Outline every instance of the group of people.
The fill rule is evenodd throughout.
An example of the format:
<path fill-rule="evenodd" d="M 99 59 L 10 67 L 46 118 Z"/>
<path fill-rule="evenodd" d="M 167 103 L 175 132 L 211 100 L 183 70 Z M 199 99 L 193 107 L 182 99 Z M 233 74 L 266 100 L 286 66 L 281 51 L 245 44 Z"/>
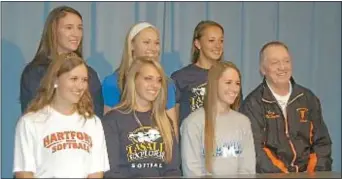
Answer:
<path fill-rule="evenodd" d="M 20 99 L 23 113 L 18 121 L 15 134 L 14 163 L 13 171 L 16 178 L 52 178 L 56 177 L 93 178 L 101 178 L 185 176 L 229 175 L 244 174 L 331 171 L 332 162 L 331 153 L 331 140 L 326 126 L 323 120 L 320 102 L 313 92 L 295 82 L 292 75 L 292 59 L 288 47 L 280 41 L 272 41 L 265 44 L 260 51 L 260 71 L 264 78 L 260 85 L 243 99 L 241 91 L 241 74 L 236 64 L 223 59 L 224 29 L 219 23 L 208 20 L 199 22 L 194 30 L 191 53 L 191 64 L 174 72 L 170 78 L 166 76 L 160 61 L 160 34 L 158 29 L 150 23 L 140 22 L 131 27 L 126 37 L 120 66 L 101 83 L 95 70 L 87 64 L 82 55 L 83 26 L 81 13 L 71 7 L 61 6 L 52 10 L 46 20 L 39 46 L 34 58 L 23 71 L 20 83 Z"/>

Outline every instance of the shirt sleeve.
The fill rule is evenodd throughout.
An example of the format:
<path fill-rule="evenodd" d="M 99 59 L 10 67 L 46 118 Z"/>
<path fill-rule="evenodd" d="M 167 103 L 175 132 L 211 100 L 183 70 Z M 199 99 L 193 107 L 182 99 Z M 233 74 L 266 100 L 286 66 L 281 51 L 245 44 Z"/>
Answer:
<path fill-rule="evenodd" d="M 41 78 L 42 77 L 39 73 L 36 67 L 32 66 L 26 66 L 21 76 L 20 87 L 20 98 L 21 108 L 21 112 L 24 113 L 28 106 L 31 101 L 35 96 L 39 87 Z"/>
<path fill-rule="evenodd" d="M 179 82 L 178 82 L 175 74 L 172 74 L 171 77 L 173 79 L 175 90 L 175 99 L 176 103 L 180 103 L 181 97 L 181 89 L 179 85 Z"/>
<path fill-rule="evenodd" d="M 181 152 L 183 175 L 186 176 L 197 177 L 205 175 L 204 166 L 204 159 L 205 158 L 201 157 L 202 153 L 201 148 L 202 150 L 202 142 L 201 131 L 197 125 L 193 122 L 189 121 L 189 117 L 192 117 L 190 116 L 186 118 L 181 127 Z"/>
<path fill-rule="evenodd" d="M 244 136 L 242 144 L 242 153 L 240 157 L 239 156 L 238 170 L 238 174 L 255 174 L 256 168 L 256 157 L 254 143 L 253 135 L 250 122 L 249 121 L 249 119 L 245 119 L 249 122 L 246 122 L 246 125 L 244 131 Z"/>
<path fill-rule="evenodd" d="M 14 159 L 14 163 L 13 172 L 31 172 L 36 173 L 36 166 L 34 152 L 34 132 L 33 127 L 30 120 L 33 120 L 31 119 L 22 117 L 18 122 L 16 128 L 15 134 Z"/>
<path fill-rule="evenodd" d="M 172 156 L 172 161 L 169 163 L 167 163 L 164 171 L 163 176 L 170 176 L 174 177 L 181 176 L 180 153 L 179 143 L 176 139 L 176 136 L 174 136 L 173 139 Z"/>
<path fill-rule="evenodd" d="M 112 75 L 105 77 L 105 78 L 102 85 L 102 90 L 104 101 L 104 103 L 106 106 L 113 107 L 119 103 L 121 94 L 118 84 L 117 78 L 115 74 L 112 74 Z"/>
<path fill-rule="evenodd" d="M 94 111 L 96 115 L 100 118 L 102 118 L 104 110 L 104 106 L 102 90 L 101 83 L 97 73 L 93 68 L 89 67 L 88 69 L 89 71 L 89 83 L 90 91 L 94 107 Z"/>
<path fill-rule="evenodd" d="M 115 114 L 113 110 L 105 115 L 102 121 L 102 124 L 106 140 L 108 155 L 109 162 L 110 166 L 110 170 L 106 172 L 105 171 L 104 177 L 107 178 L 121 178 L 126 177 L 124 173 L 120 171 L 120 166 L 122 165 L 120 162 L 120 146 L 119 131 L 117 123 L 115 119 L 119 118 L 118 117 L 116 112 Z"/>
<path fill-rule="evenodd" d="M 311 148 L 307 170 L 307 171 L 311 172 L 324 171 L 331 171 L 332 169 L 332 164 L 333 160 L 331 157 L 332 149 L 332 142 L 329 133 L 328 129 L 323 119 L 322 111 L 320 101 L 315 95 L 313 102 L 312 100 L 311 117 L 312 121 L 311 122 L 310 138 Z"/>
<path fill-rule="evenodd" d="M 175 107 L 176 103 L 176 88 L 174 83 L 172 79 L 170 81 L 169 79 L 168 86 L 167 100 L 167 104 L 166 106 L 167 110 L 172 108 Z"/>
<path fill-rule="evenodd" d="M 109 164 L 107 150 L 105 138 L 103 129 L 101 121 L 99 118 L 95 117 L 95 123 L 96 127 L 94 132 L 94 136 L 95 136 L 92 141 L 93 144 L 91 154 L 91 160 L 92 160 L 89 172 L 89 174 L 100 172 L 105 172 L 109 170 L 110 169 Z"/>

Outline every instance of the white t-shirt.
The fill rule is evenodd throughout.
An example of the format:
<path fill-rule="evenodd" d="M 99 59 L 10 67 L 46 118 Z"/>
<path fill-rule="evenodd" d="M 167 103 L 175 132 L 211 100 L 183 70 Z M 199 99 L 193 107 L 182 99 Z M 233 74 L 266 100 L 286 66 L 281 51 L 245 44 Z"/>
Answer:
<path fill-rule="evenodd" d="M 292 92 L 292 85 L 290 81 L 289 82 L 289 93 L 283 96 L 279 95 L 272 90 L 272 89 L 268 83 L 267 84 L 272 93 L 277 101 L 279 105 L 280 105 L 283 112 L 284 116 L 286 116 L 286 107 L 290 96 Z"/>
<path fill-rule="evenodd" d="M 34 173 L 34 177 L 41 178 L 85 178 L 90 174 L 109 170 L 108 156 L 104 134 L 100 118 L 95 116 L 90 119 L 85 119 L 80 115 L 77 112 L 69 116 L 63 115 L 52 108 L 48 106 L 35 113 L 30 113 L 26 114 L 20 118 L 17 124 L 15 137 L 14 160 L 14 168 L 12 172 L 25 171 Z"/>

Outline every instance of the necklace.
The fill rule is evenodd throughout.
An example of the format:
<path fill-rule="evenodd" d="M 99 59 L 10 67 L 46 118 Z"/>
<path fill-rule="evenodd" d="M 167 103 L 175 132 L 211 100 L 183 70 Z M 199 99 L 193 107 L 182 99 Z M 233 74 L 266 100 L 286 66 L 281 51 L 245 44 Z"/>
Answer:
<path fill-rule="evenodd" d="M 135 111 L 133 111 L 133 114 L 136 121 L 139 125 L 140 127 L 144 127 L 143 126 L 141 122 L 137 116 Z"/>

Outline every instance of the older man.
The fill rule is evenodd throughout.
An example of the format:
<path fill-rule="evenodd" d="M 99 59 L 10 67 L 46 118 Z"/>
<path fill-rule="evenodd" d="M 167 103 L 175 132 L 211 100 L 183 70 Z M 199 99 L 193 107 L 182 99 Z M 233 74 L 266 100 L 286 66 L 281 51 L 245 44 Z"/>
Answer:
<path fill-rule="evenodd" d="M 278 41 L 273 41 L 264 45 L 260 52 L 260 70 L 264 78 L 263 82 L 253 91 L 246 97 L 240 109 L 241 112 L 248 116 L 251 121 L 254 137 L 257 159 L 256 171 L 259 173 L 281 173 L 298 172 L 331 171 L 332 162 L 331 153 L 331 140 L 326 126 L 323 120 L 320 102 L 313 92 L 295 82 L 292 76 L 292 59 L 290 55 L 288 47 L 283 43 Z"/>

